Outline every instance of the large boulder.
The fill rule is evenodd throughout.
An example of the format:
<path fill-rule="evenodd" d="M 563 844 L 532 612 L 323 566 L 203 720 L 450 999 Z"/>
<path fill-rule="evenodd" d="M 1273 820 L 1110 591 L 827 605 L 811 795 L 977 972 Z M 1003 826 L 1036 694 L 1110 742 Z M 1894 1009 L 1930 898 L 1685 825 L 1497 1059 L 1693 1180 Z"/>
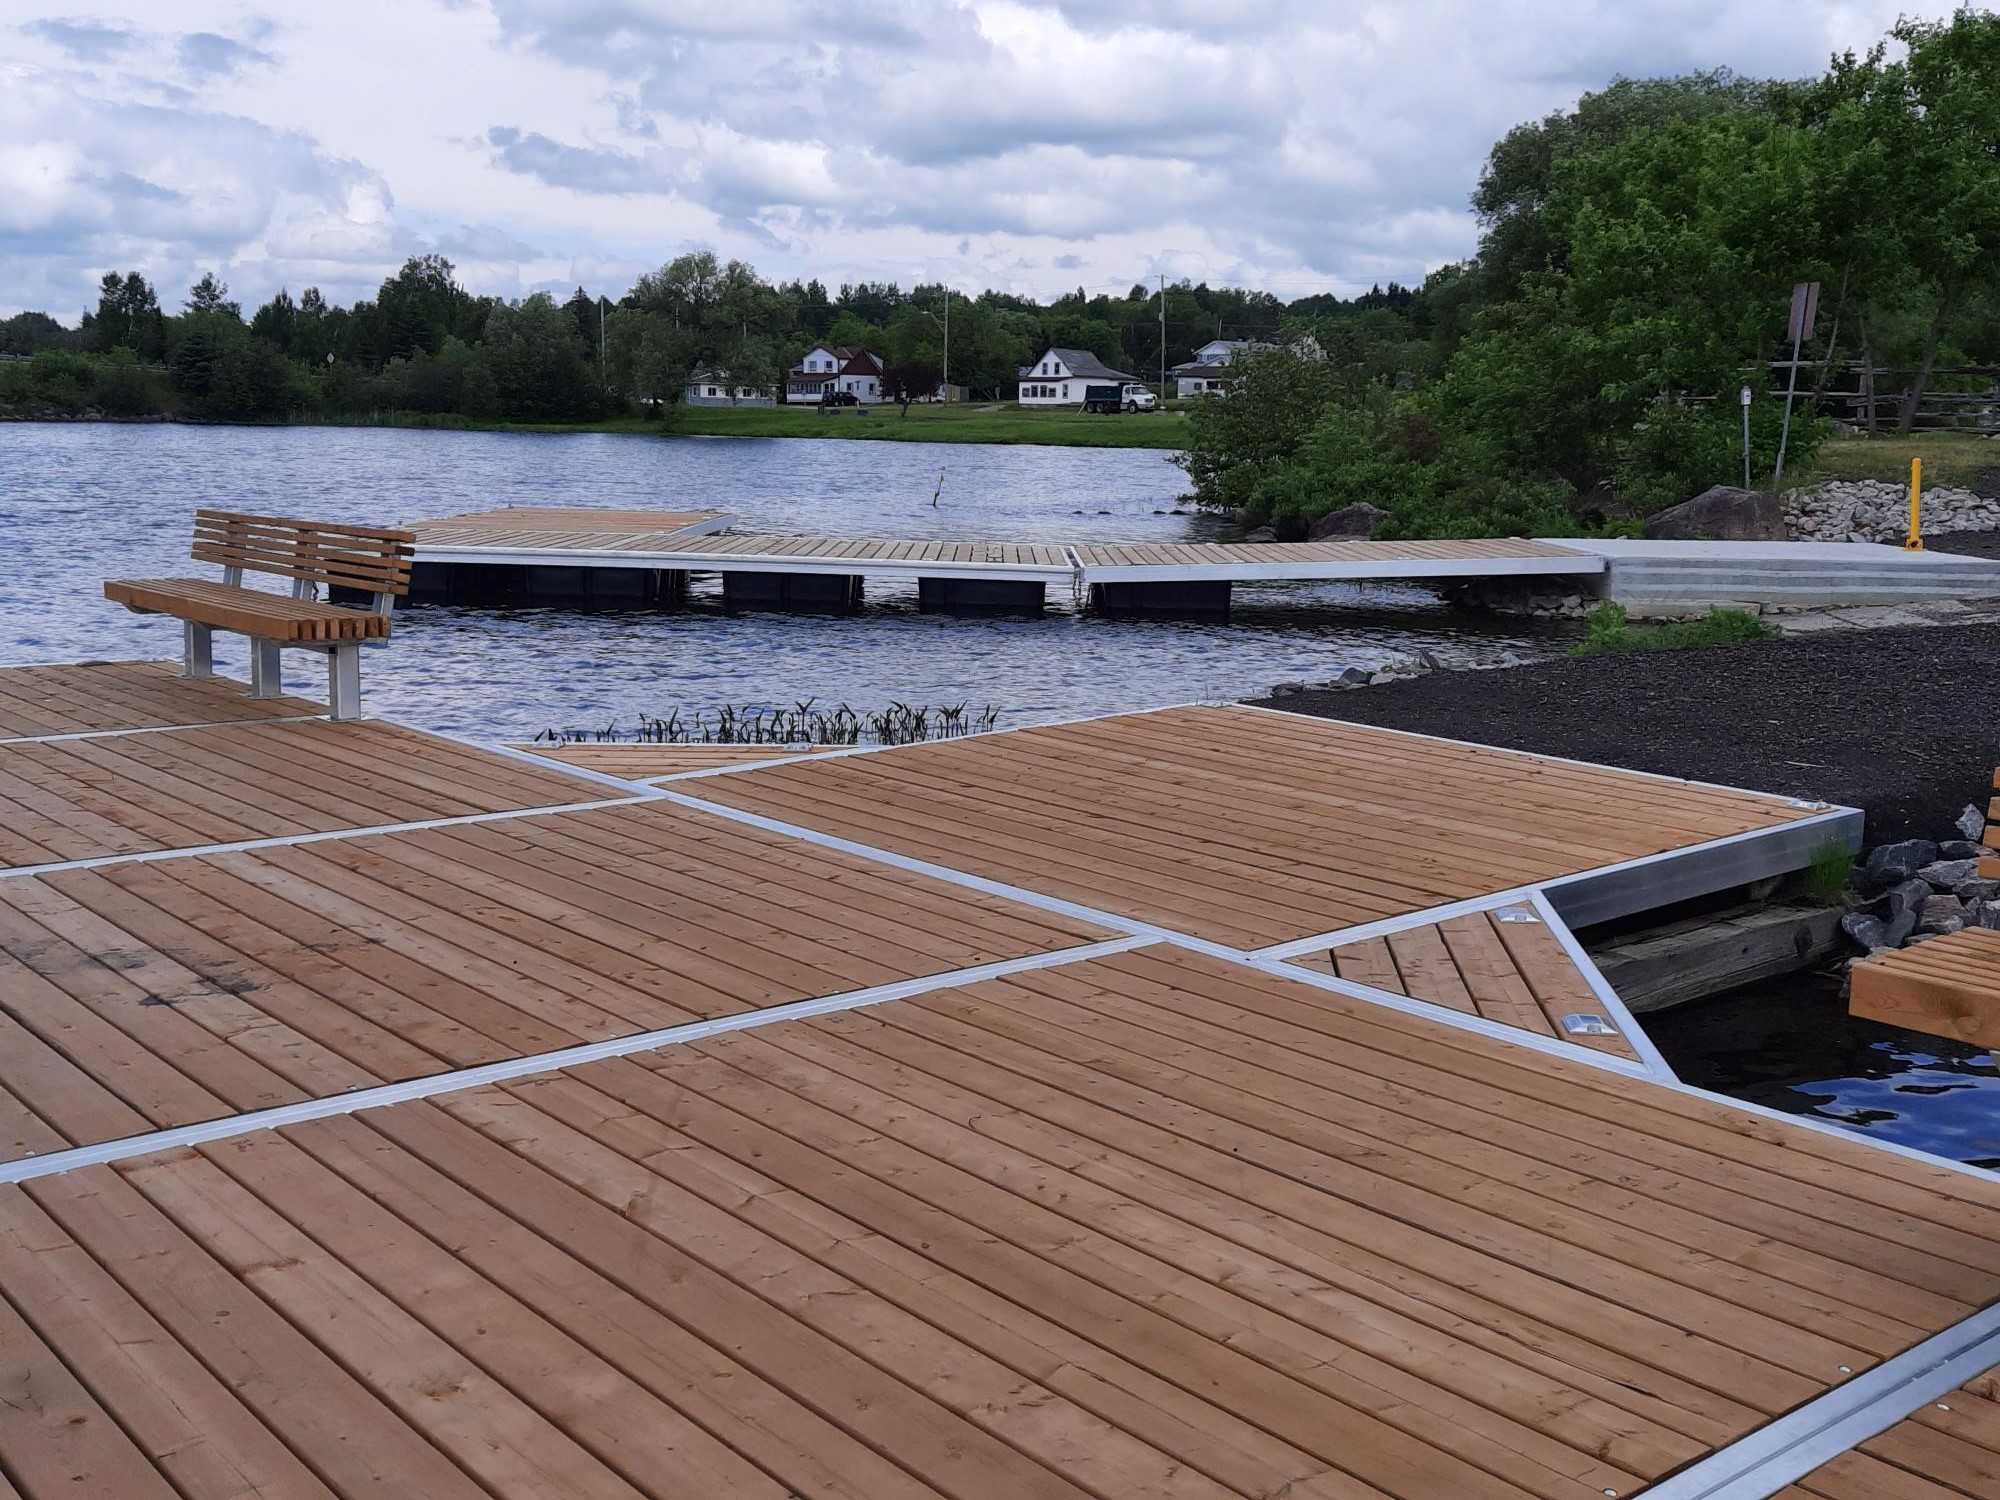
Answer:
<path fill-rule="evenodd" d="M 1787 539 L 1783 508 L 1777 496 L 1728 486 L 1717 486 L 1690 500 L 1655 514 L 1646 521 L 1643 534 L 1647 539 L 1696 540 L 1776 541 Z"/>
<path fill-rule="evenodd" d="M 1388 511 L 1366 502 L 1358 502 L 1314 519 L 1307 530 L 1306 539 L 1310 541 L 1349 538 L 1368 538 L 1377 524 L 1387 519 Z"/>

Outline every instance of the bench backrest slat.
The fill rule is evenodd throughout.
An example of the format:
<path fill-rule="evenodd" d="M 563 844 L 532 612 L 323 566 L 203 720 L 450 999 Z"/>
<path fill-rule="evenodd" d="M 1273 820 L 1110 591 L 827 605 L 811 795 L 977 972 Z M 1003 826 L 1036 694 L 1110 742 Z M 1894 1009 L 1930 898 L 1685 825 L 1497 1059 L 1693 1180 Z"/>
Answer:
<path fill-rule="evenodd" d="M 192 556 L 198 561 L 282 576 L 328 586 L 399 596 L 408 593 L 415 537 L 407 532 L 202 509 L 196 512 Z"/>

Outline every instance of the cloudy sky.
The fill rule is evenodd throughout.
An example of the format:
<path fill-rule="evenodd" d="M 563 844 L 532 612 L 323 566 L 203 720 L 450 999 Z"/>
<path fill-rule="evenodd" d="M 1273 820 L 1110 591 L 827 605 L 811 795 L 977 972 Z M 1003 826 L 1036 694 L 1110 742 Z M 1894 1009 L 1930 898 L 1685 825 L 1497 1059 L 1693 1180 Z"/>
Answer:
<path fill-rule="evenodd" d="M 1867 46 L 1903 11 L 1945 13 L 1945 0 L 953 0 L 353 0 L 252 4 L 181 0 L 0 0 L 0 315 L 38 307 L 73 322 L 107 268 L 143 270 L 173 306 L 200 269 L 216 269 L 250 306 L 282 285 L 351 300 L 414 252 L 443 251 L 475 290 L 509 296 L 579 284 L 616 295 L 641 271 L 697 245 L 750 260 L 769 276 L 931 281 L 1049 296 L 1068 287 L 1120 290 L 1155 274 L 1267 286 L 1287 297 L 1415 278 L 1473 246 L 1466 196 L 1494 137 L 1619 75 L 1659 75 L 1726 65 L 1748 74 L 1816 73 L 1834 49 Z"/>

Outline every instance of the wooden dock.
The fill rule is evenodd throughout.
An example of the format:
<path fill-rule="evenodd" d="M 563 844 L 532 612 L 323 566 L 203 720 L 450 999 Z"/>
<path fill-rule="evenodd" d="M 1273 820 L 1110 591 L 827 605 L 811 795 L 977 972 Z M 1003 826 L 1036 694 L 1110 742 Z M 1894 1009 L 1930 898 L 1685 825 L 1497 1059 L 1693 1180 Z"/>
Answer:
<path fill-rule="evenodd" d="M 1631 1035 L 1573 1036 L 1555 1012 L 1605 999 L 1561 912 L 1644 872 L 1668 898 L 1856 832 L 1845 810 L 1250 710 L 1189 709 L 642 780 L 266 701 L 275 723 L 236 723 L 229 688 L 132 665 L 0 670 L 0 708 L 19 762 L 0 792 L 83 842 L 19 848 L 0 876 L 0 1499 L 624 1500 L 714 1497 L 1548 1500 L 1991 1495 L 2000 1287 L 2000 1178 L 1688 1089 Z M 105 764 L 46 759 L 78 744 L 105 749 Z"/>
<path fill-rule="evenodd" d="M 1125 616 L 1225 615 L 1240 584 L 1551 578 L 1566 590 L 1603 595 L 1641 612 L 1689 613 L 1720 605 L 1856 603 L 2000 594 L 2000 566 L 1989 561 L 1857 544 L 1498 539 L 1265 543 L 1081 543 L 820 537 L 738 531 L 726 513 L 621 511 L 548 507 L 500 510 L 416 523 L 415 601 L 492 607 L 653 608 L 676 604 L 696 574 L 720 578 L 725 603 L 734 608 L 823 612 L 855 609 L 868 579 L 916 583 L 920 608 L 949 613 L 1039 613 L 1053 586 L 1083 607 Z"/>

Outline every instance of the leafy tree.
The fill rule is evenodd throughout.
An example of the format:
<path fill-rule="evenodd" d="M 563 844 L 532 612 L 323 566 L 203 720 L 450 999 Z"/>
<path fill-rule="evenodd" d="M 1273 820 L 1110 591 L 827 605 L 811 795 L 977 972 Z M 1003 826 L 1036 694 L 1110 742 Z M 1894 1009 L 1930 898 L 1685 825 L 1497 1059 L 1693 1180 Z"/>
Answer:
<path fill-rule="evenodd" d="M 883 393 L 898 405 L 902 416 L 906 417 L 910 404 L 915 400 L 931 398 L 938 389 L 942 376 L 941 366 L 923 357 L 914 359 L 885 366 L 883 377 Z"/>
<path fill-rule="evenodd" d="M 190 288 L 185 310 L 191 314 L 220 316 L 238 322 L 242 321 L 240 303 L 228 299 L 228 285 L 217 278 L 213 272 L 204 272 L 201 278 Z"/>
<path fill-rule="evenodd" d="M 37 311 L 25 311 L 0 322 L 0 353 L 21 356 L 32 355 L 44 349 L 70 349 L 79 341 L 78 337 L 48 314 Z"/>
<path fill-rule="evenodd" d="M 1617 79 L 1604 90 L 1583 95 L 1575 109 L 1513 128 L 1493 147 L 1471 200 L 1484 231 L 1478 266 L 1496 296 L 1513 295 L 1530 274 L 1566 269 L 1569 248 L 1559 221 L 1550 221 L 1546 212 L 1563 166 L 1574 158 L 1613 148 L 1638 131 L 1658 129 L 1675 122 L 1757 114 L 1763 108 L 1772 85 L 1739 77 L 1725 69 L 1664 79 Z"/>
<path fill-rule="evenodd" d="M 601 312 L 599 302 L 588 295 L 579 285 L 564 306 L 585 346 L 588 357 L 595 359 L 599 353 Z"/>
<path fill-rule="evenodd" d="M 122 276 L 108 271 L 101 280 L 99 300 L 95 315 L 87 320 L 93 344 L 103 351 L 122 347 L 132 349 L 142 361 L 157 361 L 163 357 L 165 345 L 163 319 L 153 287 L 136 271 Z"/>
<path fill-rule="evenodd" d="M 181 319 L 169 361 L 169 378 L 174 389 L 193 410 L 201 411 L 214 388 L 218 368 L 227 347 L 233 342 L 226 321 L 212 313 Z"/>
<path fill-rule="evenodd" d="M 1200 401 L 1189 414 L 1189 445 L 1175 460 L 1193 479 L 1198 504 L 1231 509 L 1248 505 L 1259 482 L 1293 457 L 1337 395 L 1335 374 L 1323 363 L 1283 349 L 1244 357 L 1236 365 L 1229 394 Z"/>
<path fill-rule="evenodd" d="M 255 339 L 239 339 L 225 344 L 214 364 L 209 387 L 200 403 L 201 414 L 224 420 L 251 421 L 284 418 L 293 408 L 292 365 L 275 348 Z"/>
<path fill-rule="evenodd" d="M 439 254 L 410 257 L 395 275 L 382 283 L 374 304 L 377 326 L 373 331 L 379 360 L 409 356 L 417 352 L 436 353 L 448 335 L 473 336 L 484 323 L 490 306 L 487 299 L 475 297 L 456 281 L 453 263 Z"/>
<path fill-rule="evenodd" d="M 298 307 L 286 289 L 281 288 L 277 294 L 257 310 L 250 321 L 250 331 L 254 337 L 289 355 L 293 353 L 300 332 L 300 316 Z"/>
<path fill-rule="evenodd" d="M 542 422 L 586 419 L 601 412 L 601 394 L 587 362 L 583 343 L 567 313 L 545 293 L 536 293 L 517 304 L 494 305 L 486 321 L 484 359 L 491 370 L 500 411 L 508 420 Z"/>

